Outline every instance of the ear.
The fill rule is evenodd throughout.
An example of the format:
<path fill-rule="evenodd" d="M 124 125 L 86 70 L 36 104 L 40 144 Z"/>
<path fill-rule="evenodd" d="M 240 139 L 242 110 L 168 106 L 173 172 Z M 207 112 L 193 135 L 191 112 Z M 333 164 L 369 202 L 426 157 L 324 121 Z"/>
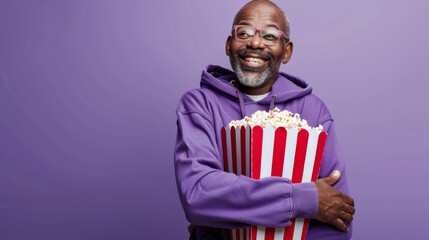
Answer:
<path fill-rule="evenodd" d="M 229 56 L 230 54 L 230 50 L 231 36 L 228 36 L 227 40 L 226 41 L 225 47 L 226 55 Z"/>
<path fill-rule="evenodd" d="M 283 64 L 286 64 L 290 59 L 292 55 L 293 49 L 293 43 L 291 42 L 287 42 L 289 43 L 286 43 L 285 47 L 285 51 L 282 61 Z"/>

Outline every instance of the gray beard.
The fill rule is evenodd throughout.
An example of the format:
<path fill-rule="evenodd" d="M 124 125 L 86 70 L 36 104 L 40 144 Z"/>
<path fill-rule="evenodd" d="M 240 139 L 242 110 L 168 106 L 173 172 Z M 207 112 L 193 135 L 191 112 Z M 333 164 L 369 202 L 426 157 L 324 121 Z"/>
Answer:
<path fill-rule="evenodd" d="M 247 76 L 241 68 L 239 61 L 238 56 L 235 56 L 235 63 L 233 67 L 239 82 L 243 85 L 247 87 L 259 87 L 263 85 L 268 79 L 272 72 L 270 67 L 266 68 L 263 72 L 256 76 Z"/>

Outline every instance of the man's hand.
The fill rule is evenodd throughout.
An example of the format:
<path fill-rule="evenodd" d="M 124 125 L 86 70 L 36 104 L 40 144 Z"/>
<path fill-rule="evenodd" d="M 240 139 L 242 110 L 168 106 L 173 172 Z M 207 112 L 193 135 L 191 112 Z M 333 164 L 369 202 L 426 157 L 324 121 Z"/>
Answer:
<path fill-rule="evenodd" d="M 329 177 L 319 179 L 315 182 L 317 187 L 319 199 L 319 205 L 316 220 L 330 224 L 342 231 L 348 231 L 349 229 L 348 224 L 353 220 L 353 216 L 355 212 L 354 204 L 354 200 L 350 197 L 344 194 L 338 190 L 332 187 L 340 178 L 340 173 L 338 170 L 334 170 Z"/>

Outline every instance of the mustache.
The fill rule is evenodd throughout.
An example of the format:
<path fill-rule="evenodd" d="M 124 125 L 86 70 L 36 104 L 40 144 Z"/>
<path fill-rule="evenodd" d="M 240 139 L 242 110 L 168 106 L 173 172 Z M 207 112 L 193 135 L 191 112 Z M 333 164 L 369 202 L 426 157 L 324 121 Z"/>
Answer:
<path fill-rule="evenodd" d="M 270 53 L 265 52 L 261 50 L 253 49 L 240 49 L 242 50 L 238 50 L 234 55 L 237 57 L 241 57 L 245 55 L 250 55 L 250 54 L 259 56 L 259 57 L 267 59 L 270 62 L 272 62 L 274 58 L 274 56 Z"/>

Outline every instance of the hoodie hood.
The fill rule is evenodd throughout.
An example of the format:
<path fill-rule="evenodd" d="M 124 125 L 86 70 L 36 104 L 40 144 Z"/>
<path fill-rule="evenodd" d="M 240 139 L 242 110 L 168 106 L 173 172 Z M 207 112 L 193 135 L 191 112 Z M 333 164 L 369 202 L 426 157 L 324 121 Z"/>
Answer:
<path fill-rule="evenodd" d="M 250 102 L 255 103 L 252 99 L 245 94 L 241 93 L 238 89 L 231 84 L 231 81 L 237 79 L 235 73 L 222 67 L 214 65 L 209 65 L 202 73 L 200 86 L 203 88 L 209 88 L 217 93 L 229 98 L 236 99 L 240 102 L 241 111 L 243 116 L 246 116 L 244 104 Z M 276 103 L 284 102 L 310 94 L 312 91 L 312 87 L 302 80 L 298 78 L 285 73 L 279 72 L 277 80 L 273 84 L 271 91 L 268 96 L 257 102 L 257 104 L 264 105 L 269 105 L 271 110 L 275 107 Z"/>

